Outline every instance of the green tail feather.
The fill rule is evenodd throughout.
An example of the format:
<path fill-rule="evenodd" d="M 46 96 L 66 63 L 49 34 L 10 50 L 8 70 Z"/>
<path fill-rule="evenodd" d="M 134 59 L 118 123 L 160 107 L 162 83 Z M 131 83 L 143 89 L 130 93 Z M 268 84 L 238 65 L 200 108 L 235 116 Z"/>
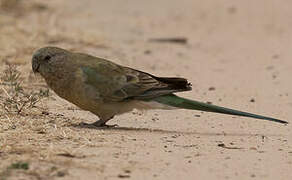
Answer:
<path fill-rule="evenodd" d="M 221 107 L 214 105 L 209 104 L 200 102 L 179 97 L 173 94 L 168 95 L 160 96 L 154 99 L 151 99 L 162 104 L 185 109 L 198 110 L 210 112 L 220 113 L 225 114 L 242 116 L 272 121 L 280 123 L 288 124 L 288 122 L 286 121 L 281 120 L 269 117 L 258 115 L 246 112 L 244 112 L 227 108 Z"/>

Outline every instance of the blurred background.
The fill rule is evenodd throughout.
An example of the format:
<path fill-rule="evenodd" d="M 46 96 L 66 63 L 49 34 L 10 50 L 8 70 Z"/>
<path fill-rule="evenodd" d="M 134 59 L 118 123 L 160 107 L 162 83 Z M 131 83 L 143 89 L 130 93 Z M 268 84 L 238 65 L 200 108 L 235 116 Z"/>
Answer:
<path fill-rule="evenodd" d="M 208 85 L 211 80 L 207 78 L 211 71 L 224 72 L 221 77 L 215 76 L 211 79 L 231 81 L 228 77 L 235 77 L 244 75 L 245 79 L 235 82 L 236 86 L 261 84 L 263 79 L 274 81 L 281 71 L 282 78 L 289 77 L 287 69 L 291 69 L 290 57 L 291 37 L 290 29 L 292 24 L 291 19 L 292 14 L 289 8 L 292 2 L 287 1 L 280 3 L 272 0 L 244 1 L 221 0 L 216 2 L 209 0 L 204 1 L 188 0 L 156 0 L 140 1 L 128 0 L 118 1 L 114 0 L 100 1 L 93 0 L 75 1 L 52 0 L 48 1 L 34 0 L 0 0 L 0 48 L 1 62 L 6 61 L 22 64 L 29 64 L 31 54 L 34 50 L 43 46 L 51 45 L 84 52 L 113 59 L 118 63 L 144 70 L 151 70 L 157 74 L 167 76 L 172 75 L 187 76 L 195 83 L 199 74 Z M 258 74 L 258 82 L 250 82 L 254 75 L 248 71 L 257 71 L 270 69 L 269 75 Z M 183 42 L 156 41 L 154 40 L 177 38 Z"/>

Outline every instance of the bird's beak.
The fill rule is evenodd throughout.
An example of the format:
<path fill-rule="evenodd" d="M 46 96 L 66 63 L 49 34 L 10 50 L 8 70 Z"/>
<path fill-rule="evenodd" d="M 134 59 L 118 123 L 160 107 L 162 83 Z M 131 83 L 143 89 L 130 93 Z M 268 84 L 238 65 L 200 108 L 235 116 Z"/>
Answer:
<path fill-rule="evenodd" d="M 39 63 L 35 57 L 33 57 L 32 62 L 32 69 L 34 73 L 39 73 L 39 69 L 40 65 Z"/>

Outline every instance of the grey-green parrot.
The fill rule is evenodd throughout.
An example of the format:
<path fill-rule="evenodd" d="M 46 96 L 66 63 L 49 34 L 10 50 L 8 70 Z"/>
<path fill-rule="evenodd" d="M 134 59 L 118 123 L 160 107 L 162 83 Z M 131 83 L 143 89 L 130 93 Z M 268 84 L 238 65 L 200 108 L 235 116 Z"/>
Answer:
<path fill-rule="evenodd" d="M 175 109 L 179 108 L 184 109 L 196 110 L 234 115 L 249 117 L 277 122 L 285 124 L 289 122 L 277 119 L 226 108 L 183 98 L 175 95 L 174 93 L 192 90 L 191 85 L 185 78 L 167 77 L 157 77 L 148 73 L 137 70 L 116 64 L 108 60 L 81 53 L 75 53 L 56 47 L 45 47 L 38 50 L 33 54 L 32 61 L 32 68 L 34 73 L 40 73 L 47 83 L 50 88 L 54 90 L 56 94 L 83 109 L 91 112 L 99 117 L 99 120 L 92 124 L 98 127 L 107 126 L 106 123 L 116 115 L 128 112 L 134 109 Z"/>

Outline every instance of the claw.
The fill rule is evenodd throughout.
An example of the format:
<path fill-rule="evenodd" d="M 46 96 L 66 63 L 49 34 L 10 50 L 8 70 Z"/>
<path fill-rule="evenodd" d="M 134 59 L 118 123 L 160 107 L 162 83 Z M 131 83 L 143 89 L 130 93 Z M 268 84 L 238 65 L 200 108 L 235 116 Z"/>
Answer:
<path fill-rule="evenodd" d="M 118 127 L 118 125 L 117 124 L 109 125 L 108 125 L 104 123 L 98 123 L 98 120 L 97 122 L 91 123 L 86 123 L 82 122 L 78 125 L 90 127 L 101 128 L 109 128 Z"/>
<path fill-rule="evenodd" d="M 107 128 L 111 128 L 118 127 L 118 124 L 109 125 L 105 124 L 101 126 L 95 126 L 98 127 L 104 128 L 103 127 Z"/>

